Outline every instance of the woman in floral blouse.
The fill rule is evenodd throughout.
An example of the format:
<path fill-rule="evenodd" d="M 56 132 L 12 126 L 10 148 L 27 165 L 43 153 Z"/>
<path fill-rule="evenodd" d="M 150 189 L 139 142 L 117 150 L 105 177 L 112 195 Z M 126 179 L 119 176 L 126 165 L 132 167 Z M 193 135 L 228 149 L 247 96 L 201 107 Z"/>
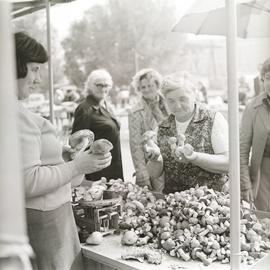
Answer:
<path fill-rule="evenodd" d="M 197 185 L 205 185 L 216 190 L 221 190 L 227 178 L 225 173 L 228 173 L 228 131 L 227 122 L 221 113 L 216 112 L 209 109 L 204 105 L 195 101 L 195 88 L 191 82 L 184 78 L 174 78 L 169 76 L 164 79 L 161 89 L 171 113 L 167 119 L 160 124 L 158 132 L 158 145 L 161 151 L 162 160 L 157 162 L 155 156 L 151 162 L 154 165 L 160 164 L 159 169 L 160 174 L 164 173 L 165 181 L 165 188 L 162 192 L 167 193 L 185 190 Z M 178 137 L 183 134 L 185 137 L 185 145 L 189 144 L 194 148 L 189 147 L 189 153 L 184 151 L 179 158 L 171 154 L 172 150 L 168 141 L 170 137 Z"/>
<path fill-rule="evenodd" d="M 158 124 L 160 124 L 168 115 L 168 110 L 163 97 L 160 93 L 161 75 L 156 70 L 148 68 L 140 70 L 133 78 L 133 82 L 134 87 L 141 95 L 139 102 L 132 108 L 129 114 L 129 132 L 131 153 L 136 173 L 136 183 L 141 186 L 145 186 L 146 185 L 151 186 L 150 177 L 146 165 L 147 159 L 144 154 L 142 143 L 142 135 L 149 130 L 157 131 Z"/>

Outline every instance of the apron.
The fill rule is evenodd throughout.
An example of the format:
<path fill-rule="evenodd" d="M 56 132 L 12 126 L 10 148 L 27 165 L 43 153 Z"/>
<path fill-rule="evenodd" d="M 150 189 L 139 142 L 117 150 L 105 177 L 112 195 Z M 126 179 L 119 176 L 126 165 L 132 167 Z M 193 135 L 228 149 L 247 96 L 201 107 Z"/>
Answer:
<path fill-rule="evenodd" d="M 57 270 L 82 269 L 82 259 L 80 251 L 81 250 L 77 232 L 77 230 L 70 202 L 68 202 L 54 210 L 48 211 L 42 211 L 34 209 L 26 209 L 28 232 L 30 243 L 36 256 L 35 259 L 36 265 L 38 270 Z"/>

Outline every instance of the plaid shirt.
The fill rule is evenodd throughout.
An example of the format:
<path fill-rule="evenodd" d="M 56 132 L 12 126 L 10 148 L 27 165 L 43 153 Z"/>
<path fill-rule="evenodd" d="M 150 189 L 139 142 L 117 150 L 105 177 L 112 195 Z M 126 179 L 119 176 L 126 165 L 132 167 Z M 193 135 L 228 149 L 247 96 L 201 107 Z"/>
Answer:
<path fill-rule="evenodd" d="M 128 117 L 129 123 L 129 140 L 130 144 L 131 154 L 136 172 L 136 183 L 141 186 L 150 185 L 150 178 L 146 166 L 147 161 L 144 154 L 142 143 L 142 136 L 146 131 L 151 130 L 157 131 L 158 125 L 159 124 L 156 119 L 152 111 L 145 100 L 142 97 L 140 100 L 130 112 Z M 169 115 L 167 107 L 164 99 L 160 94 L 158 104 L 160 110 L 165 118 Z"/>

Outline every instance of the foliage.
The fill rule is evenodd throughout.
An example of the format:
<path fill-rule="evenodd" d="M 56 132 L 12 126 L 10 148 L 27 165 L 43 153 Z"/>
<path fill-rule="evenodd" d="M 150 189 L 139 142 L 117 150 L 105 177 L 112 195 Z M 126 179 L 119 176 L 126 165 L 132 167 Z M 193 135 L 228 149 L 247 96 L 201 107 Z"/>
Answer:
<path fill-rule="evenodd" d="M 173 72 L 176 67 L 181 69 L 181 61 L 179 52 L 183 43 L 179 42 L 179 35 L 175 38 L 176 33 L 171 33 L 170 30 L 177 17 L 175 5 L 175 1 L 159 0 L 136 0 L 138 1 L 128 0 L 123 1 L 117 0 L 108 0 L 106 4 L 102 5 L 96 5 L 85 12 L 81 20 L 73 24 L 71 28 L 70 34 L 62 43 L 65 53 L 65 73 L 72 83 L 81 87 L 89 74 L 93 69 L 100 68 L 106 68 L 112 75 L 116 85 L 129 84 L 132 77 L 138 69 L 146 67 L 152 67 L 163 73 Z"/>

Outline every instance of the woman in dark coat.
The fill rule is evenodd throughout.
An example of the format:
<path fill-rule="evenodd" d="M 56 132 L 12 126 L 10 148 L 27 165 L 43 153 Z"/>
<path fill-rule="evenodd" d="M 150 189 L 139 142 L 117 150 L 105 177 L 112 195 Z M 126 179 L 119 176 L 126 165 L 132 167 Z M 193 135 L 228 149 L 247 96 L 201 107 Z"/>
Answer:
<path fill-rule="evenodd" d="M 105 176 L 107 180 L 120 178 L 123 179 L 123 175 L 120 142 L 120 124 L 117 120 L 110 105 L 105 100 L 106 97 L 113 84 L 111 76 L 105 69 L 99 69 L 91 72 L 87 79 L 85 86 L 88 95 L 84 101 L 80 104 L 75 111 L 72 133 L 82 129 L 88 129 L 95 133 L 95 140 L 100 139 L 107 139 L 113 144 L 113 148 L 111 152 L 112 156 L 112 161 L 110 166 L 98 172 L 86 175 L 86 180 L 96 181 Z"/>

